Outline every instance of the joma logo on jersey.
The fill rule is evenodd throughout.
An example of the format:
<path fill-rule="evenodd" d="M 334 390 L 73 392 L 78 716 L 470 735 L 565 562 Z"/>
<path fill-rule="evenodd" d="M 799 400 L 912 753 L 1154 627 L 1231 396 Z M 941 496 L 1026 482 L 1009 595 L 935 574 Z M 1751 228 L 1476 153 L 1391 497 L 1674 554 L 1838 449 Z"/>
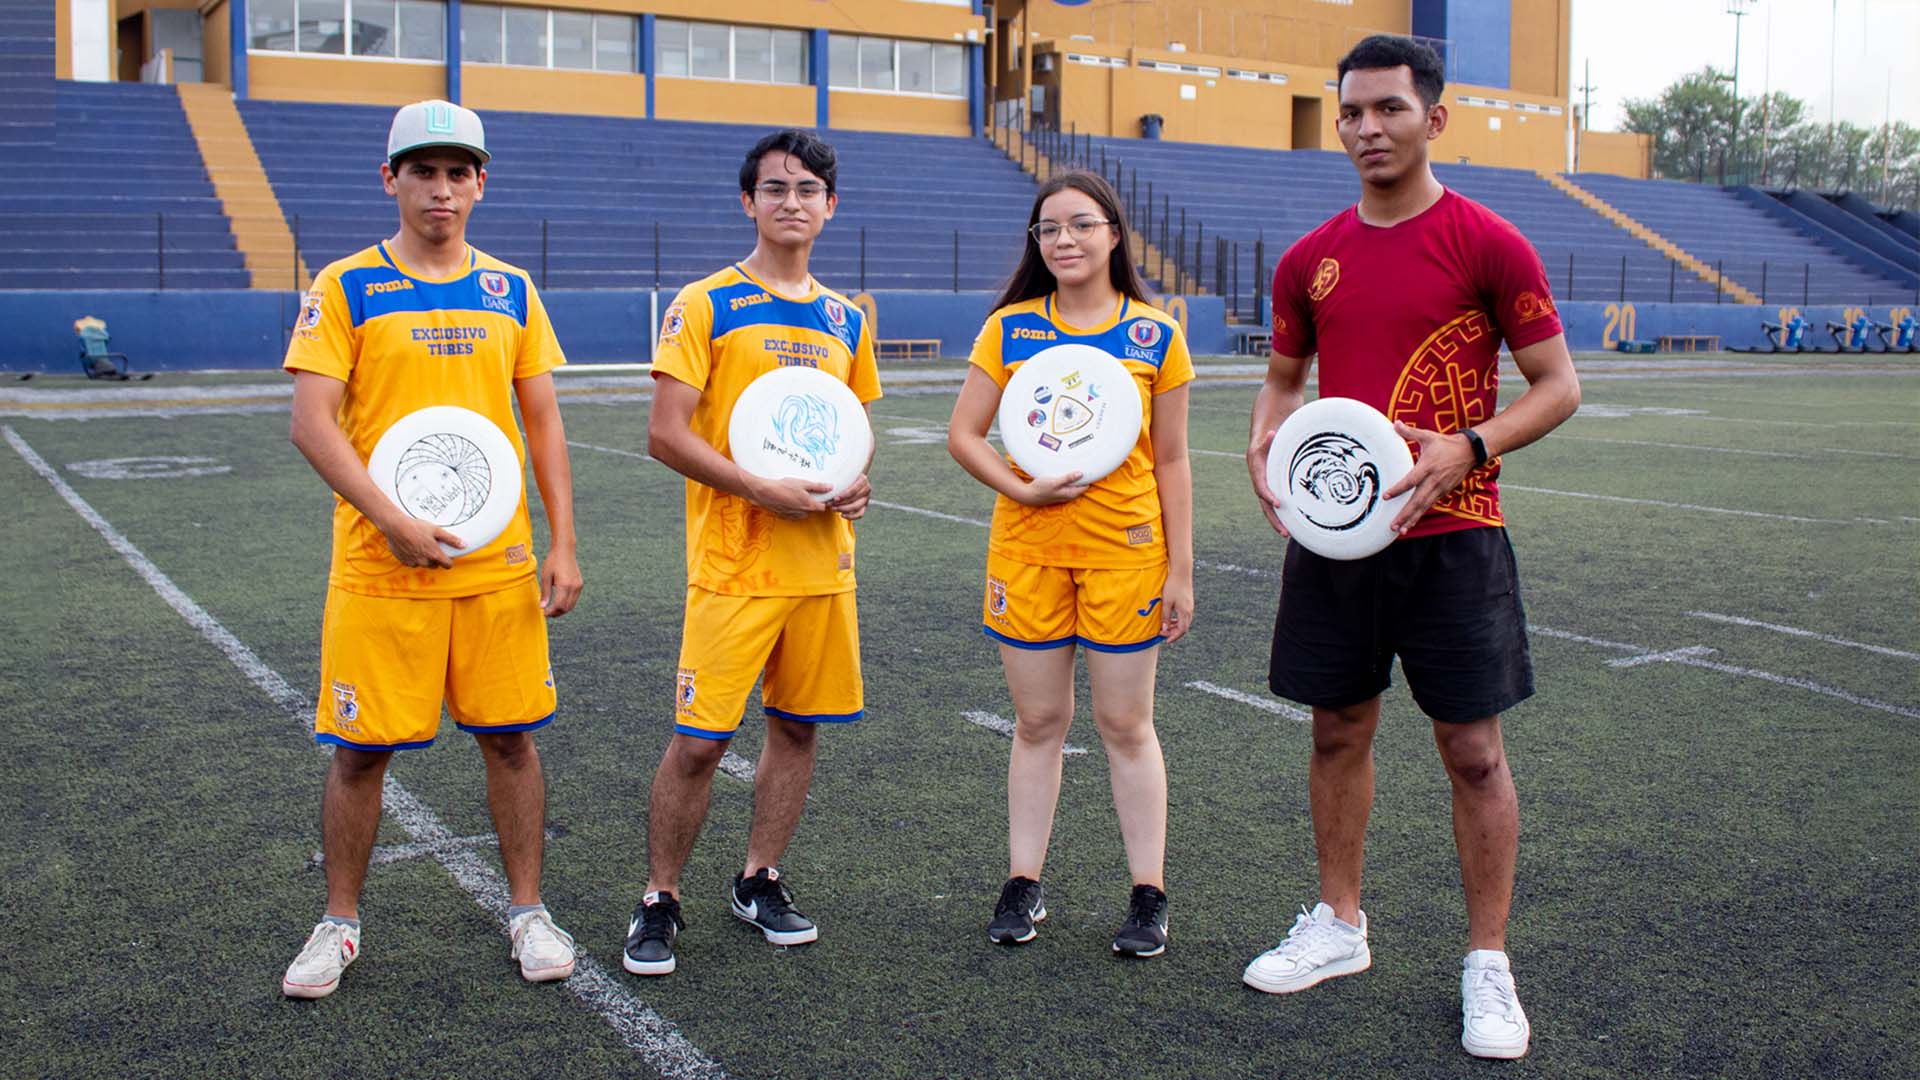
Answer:
<path fill-rule="evenodd" d="M 738 311 L 748 306 L 771 302 L 772 297 L 764 292 L 733 298 L 730 302 L 730 311 Z"/>
<path fill-rule="evenodd" d="M 414 287 L 410 279 L 401 278 L 396 280 L 383 282 L 373 282 L 366 285 L 364 295 L 370 297 L 381 294 L 410 290 Z"/>
<path fill-rule="evenodd" d="M 1011 340 L 1038 340 L 1051 341 L 1056 340 L 1058 335 L 1053 330 L 1037 329 L 1016 327 L 1011 330 Z"/>

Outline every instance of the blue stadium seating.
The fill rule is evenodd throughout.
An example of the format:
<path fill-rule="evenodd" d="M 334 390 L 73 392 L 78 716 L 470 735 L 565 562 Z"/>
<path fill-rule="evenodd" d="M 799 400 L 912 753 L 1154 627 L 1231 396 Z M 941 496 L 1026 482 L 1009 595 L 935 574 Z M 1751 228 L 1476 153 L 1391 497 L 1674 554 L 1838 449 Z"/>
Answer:
<path fill-rule="evenodd" d="M 1757 293 L 1764 291 L 1764 300 L 1777 304 L 1874 304 L 1912 302 L 1914 291 L 1860 267 L 1832 249 L 1782 223 L 1721 187 L 1667 180 L 1650 181 L 1581 173 L 1576 179 L 1580 185 L 1709 264 L 1722 264 L 1725 275 Z"/>
<path fill-rule="evenodd" d="M 1230 265 L 1227 284 L 1242 311 L 1250 314 L 1254 288 L 1253 241 L 1264 239 L 1265 276 L 1288 244 L 1357 200 L 1357 179 L 1345 154 L 1333 151 L 1277 151 L 1132 139 L 1093 139 L 1082 144 L 1092 148 L 1092 168 L 1102 168 L 1102 150 L 1109 177 L 1118 175 L 1126 197 L 1145 202 L 1150 183 L 1157 210 L 1162 201 L 1172 211 L 1171 234 L 1178 231 L 1180 209 L 1184 207 L 1190 237 L 1200 234 L 1202 280 L 1210 290 L 1217 283 L 1214 236 L 1239 242 L 1237 290 Z M 1443 183 L 1511 220 L 1537 248 L 1558 299 L 1651 301 L 1714 302 L 1715 288 L 1529 171 L 1468 165 L 1435 164 L 1435 174 Z M 1163 233 L 1156 222 L 1150 230 L 1156 243 Z"/>
<path fill-rule="evenodd" d="M 87 83 L 47 80 L 54 102 L 54 133 L 49 164 L 35 176 L 0 176 L 0 288 L 113 289 L 193 288 L 247 288 L 251 283 L 173 87 L 132 83 Z"/>
<path fill-rule="evenodd" d="M 769 127 L 487 111 L 484 115 L 492 161 L 484 200 L 470 221 L 469 236 L 475 245 L 527 270 L 548 287 L 678 287 L 749 253 L 752 229 L 738 205 L 737 171 L 745 152 Z M 1005 279 L 1017 258 L 1034 185 L 1017 167 L 981 140 L 832 130 L 828 135 L 840 155 L 839 210 L 814 250 L 813 269 L 819 280 L 837 289 L 954 289 L 991 289 Z M 394 232 L 396 212 L 377 181 L 392 110 L 383 107 L 250 101 L 241 103 L 241 114 L 309 265 L 316 268 Z M 655 227 L 660 239 L 656 278 Z"/>

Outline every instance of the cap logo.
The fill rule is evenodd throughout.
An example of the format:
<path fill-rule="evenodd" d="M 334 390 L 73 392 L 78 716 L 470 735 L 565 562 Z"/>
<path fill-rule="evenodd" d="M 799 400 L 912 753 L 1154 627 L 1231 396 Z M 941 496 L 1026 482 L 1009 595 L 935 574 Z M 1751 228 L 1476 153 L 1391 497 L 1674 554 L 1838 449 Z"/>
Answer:
<path fill-rule="evenodd" d="M 429 134 L 451 135 L 454 131 L 454 118 L 451 105 L 441 102 L 429 102 L 426 106 L 426 129 Z"/>

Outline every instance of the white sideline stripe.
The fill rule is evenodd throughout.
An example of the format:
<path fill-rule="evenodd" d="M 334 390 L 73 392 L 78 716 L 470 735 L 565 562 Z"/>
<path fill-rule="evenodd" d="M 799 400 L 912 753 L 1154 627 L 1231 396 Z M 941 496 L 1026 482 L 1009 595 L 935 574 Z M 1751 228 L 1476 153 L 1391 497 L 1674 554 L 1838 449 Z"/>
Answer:
<path fill-rule="evenodd" d="M 1556 432 L 1555 441 L 1573 441 L 1646 447 L 1679 449 L 1777 458 L 1804 459 L 1809 455 L 1797 453 L 1733 448 L 1691 444 L 1578 436 Z"/>
<path fill-rule="evenodd" d="M 996 714 L 982 711 L 966 711 L 961 714 L 963 718 L 972 723 L 998 733 L 1011 739 L 1016 731 L 1015 723 Z M 1068 743 L 1063 743 L 1063 755 L 1083 755 L 1087 753 L 1087 749 Z"/>
<path fill-rule="evenodd" d="M 1207 681 L 1193 681 L 1185 684 L 1188 688 L 1194 689 L 1288 718 L 1303 723 L 1310 723 L 1312 718 L 1309 711 L 1273 699 L 1261 697 L 1228 687 L 1224 687 Z"/>
<path fill-rule="evenodd" d="M 921 515 L 941 520 L 983 527 L 991 527 L 989 522 L 962 516 L 900 504 L 870 499 L 869 505 L 876 507 Z"/>
<path fill-rule="evenodd" d="M 72 489 L 10 426 L 0 426 L 0 435 L 101 536 L 167 604 L 225 654 L 242 673 L 311 732 L 314 705 L 177 586 L 152 561 Z M 688 1040 L 673 1023 L 628 993 L 591 956 L 580 954 L 575 974 L 565 982 L 574 995 L 613 1026 L 623 1041 L 662 1076 L 725 1080 L 727 1073 Z M 421 803 L 388 772 L 383 783 L 383 810 L 417 842 L 434 847 L 434 858 L 504 931 L 510 896 L 503 876 L 485 863 L 470 848 L 451 843 L 458 840 L 428 807 Z"/>
<path fill-rule="evenodd" d="M 1629 668 L 1651 663 L 1673 661 L 1688 657 L 1709 655 L 1716 651 L 1709 647 L 1697 645 L 1659 652 L 1654 652 L 1607 661 L 1608 667 Z"/>
<path fill-rule="evenodd" d="M 396 863 L 434 854 L 442 848 L 465 847 L 497 847 L 497 837 L 490 833 L 448 839 L 444 841 L 411 843 L 375 846 L 370 853 L 369 865 L 374 866 Z M 307 860 L 311 867 L 323 867 L 325 863 L 324 852 L 317 851 Z"/>
<path fill-rule="evenodd" d="M 1837 454 L 1862 456 L 1900 460 L 1920 460 L 1910 455 L 1896 453 L 1847 449 L 1831 447 L 1820 447 L 1821 452 Z"/>
<path fill-rule="evenodd" d="M 1232 564 L 1195 559 L 1195 568 L 1204 569 L 1225 573 L 1237 574 L 1262 578 L 1276 578 L 1280 576 L 1278 571 Z"/>
<path fill-rule="evenodd" d="M 1859 523 L 1861 519 L 1831 519 L 1716 507 L 1651 499 L 1567 491 L 1504 483 L 1501 489 L 1567 497 L 1730 515 L 1800 523 L 1850 525 Z"/>
<path fill-rule="evenodd" d="M 1190 446 L 1187 450 L 1189 454 L 1239 459 L 1244 460 L 1245 453 L 1226 452 L 1213 450 L 1194 448 Z"/>
<path fill-rule="evenodd" d="M 1662 654 L 1646 646 L 1611 641 L 1530 624 L 1527 630 L 1533 634 L 1640 654 L 1654 654 L 1662 661 L 1764 680 L 1843 700 L 1867 708 L 1913 719 L 1920 719 L 1920 709 L 1882 702 L 1857 695 L 1849 691 L 1808 680 L 1706 660 L 1696 655 L 1686 655 L 1687 650 L 1676 650 L 1672 653 Z"/>
<path fill-rule="evenodd" d="M 646 453 L 598 445 L 572 440 L 567 440 L 567 445 L 572 447 L 652 462 L 657 461 Z"/>
<path fill-rule="evenodd" d="M 1754 620 L 1738 616 L 1704 611 L 1688 611 L 1687 616 L 1745 627 L 1763 629 L 1794 636 L 1810 638 L 1827 643 L 1899 658 L 1920 661 L 1920 653 L 1853 641 L 1804 629 Z"/>

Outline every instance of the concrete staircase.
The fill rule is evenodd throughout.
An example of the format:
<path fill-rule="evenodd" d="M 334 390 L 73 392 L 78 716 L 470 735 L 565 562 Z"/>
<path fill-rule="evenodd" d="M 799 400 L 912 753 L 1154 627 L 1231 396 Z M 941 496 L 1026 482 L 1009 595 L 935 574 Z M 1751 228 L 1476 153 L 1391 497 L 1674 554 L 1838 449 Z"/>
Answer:
<path fill-rule="evenodd" d="M 304 291 L 311 285 L 311 274 L 298 252 L 282 208 L 270 184 L 228 88 L 218 84 L 186 83 L 178 85 L 180 100 L 216 194 L 230 220 L 232 231 L 251 279 L 251 288 Z"/>
<path fill-rule="evenodd" d="M 1547 182 L 1670 258 L 1708 284 L 1715 284 L 1742 304 L 1758 304 L 1762 302 L 1758 294 L 1719 273 L 1713 268 L 1594 194 L 1555 173 L 1540 170 L 1537 174 Z"/>

